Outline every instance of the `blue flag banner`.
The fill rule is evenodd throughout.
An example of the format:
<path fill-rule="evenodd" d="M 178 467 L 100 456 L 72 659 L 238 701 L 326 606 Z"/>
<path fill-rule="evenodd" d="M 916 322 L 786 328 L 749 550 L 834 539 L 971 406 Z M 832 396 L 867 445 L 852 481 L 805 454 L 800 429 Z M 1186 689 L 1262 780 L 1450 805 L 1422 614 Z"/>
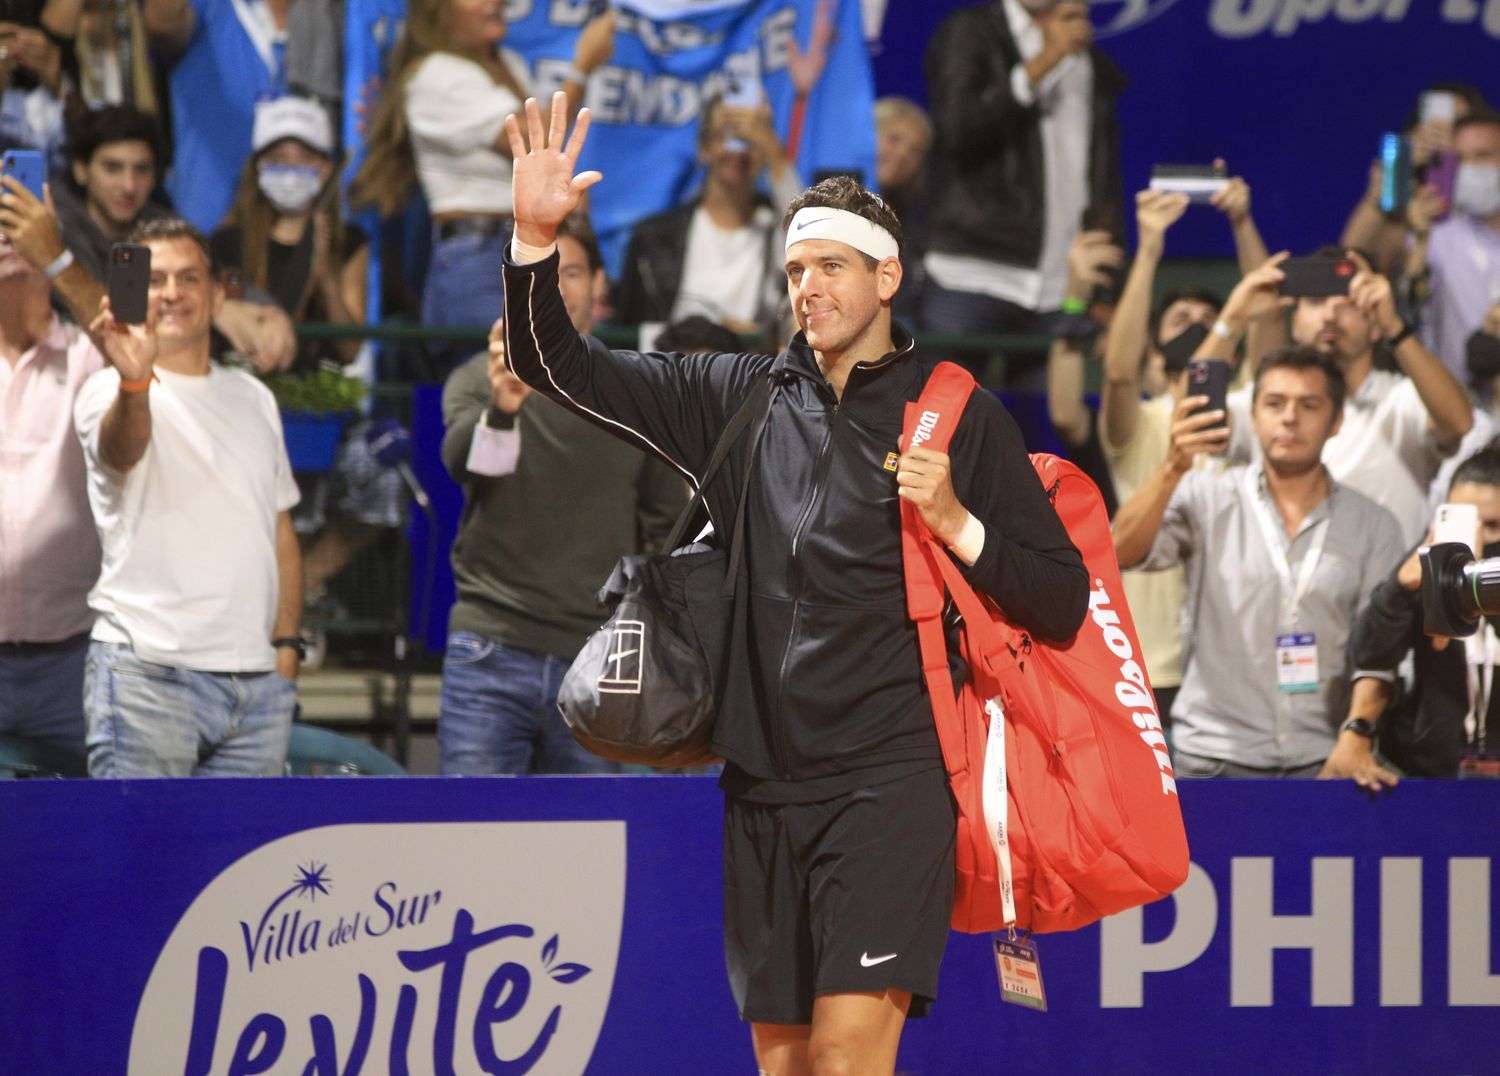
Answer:
<path fill-rule="evenodd" d="M 820 0 L 629 0 L 616 4 L 618 19 L 613 59 L 590 77 L 586 100 L 593 122 L 580 167 L 598 169 L 606 177 L 591 193 L 591 217 L 604 249 L 607 272 L 617 277 L 631 229 L 639 219 L 690 198 L 702 175 L 697 162 L 697 131 L 705 106 L 733 77 L 762 86 L 784 144 L 791 130 L 796 93 L 788 68 L 793 39 L 806 48 Z M 799 171 L 808 182 L 826 170 L 874 177 L 873 84 L 856 0 L 822 0 L 830 4 L 835 30 L 824 71 L 808 93 L 796 160 Z M 544 101 L 559 87 L 571 62 L 579 29 L 599 6 L 585 0 L 512 0 L 507 9 L 511 27 L 505 44 L 529 59 L 534 92 Z"/>
<path fill-rule="evenodd" d="M 613 58 L 591 76 L 586 100 L 594 122 L 580 167 L 601 170 L 606 179 L 591 192 L 591 213 L 612 276 L 617 273 L 633 223 L 690 197 L 699 181 L 696 138 L 704 107 L 732 76 L 762 87 L 784 142 L 791 132 L 797 96 L 788 63 L 809 45 L 820 2 L 834 26 L 825 65 L 804 101 L 796 159 L 798 170 L 809 183 L 824 172 L 850 172 L 874 179 L 873 83 L 856 0 L 635 0 L 617 4 L 618 19 Z M 508 36 L 503 44 L 526 58 L 534 92 L 544 101 L 563 84 L 581 28 L 601 6 L 589 0 L 510 0 L 507 6 Z M 351 106 L 370 77 L 378 74 L 402 5 L 391 0 L 350 0 L 346 85 Z M 345 123 L 351 161 L 359 161 L 360 138 L 353 116 Z"/>

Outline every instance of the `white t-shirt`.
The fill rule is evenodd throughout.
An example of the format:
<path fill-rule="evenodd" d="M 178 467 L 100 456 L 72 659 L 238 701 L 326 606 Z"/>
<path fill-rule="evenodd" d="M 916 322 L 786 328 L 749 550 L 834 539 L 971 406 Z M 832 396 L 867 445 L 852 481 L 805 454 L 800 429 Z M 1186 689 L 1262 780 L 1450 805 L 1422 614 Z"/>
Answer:
<path fill-rule="evenodd" d="M 694 213 L 689 227 L 680 289 L 671 314 L 673 322 L 695 314 L 720 323 L 730 318 L 753 323 L 759 312 L 768 274 L 769 235 L 778 223 L 771 208 L 760 206 L 755 210 L 749 224 L 729 231 L 715 224 L 705 209 L 700 207 Z"/>
<path fill-rule="evenodd" d="M 523 106 L 512 91 L 498 84 L 481 64 L 451 53 L 437 52 L 422 60 L 406 85 L 406 113 L 419 181 L 432 213 L 462 210 L 478 213 L 512 213 L 512 160 L 492 149 L 504 128 L 506 117 Z M 501 56 L 524 90 L 528 88 L 525 60 L 507 49 Z"/>
<path fill-rule="evenodd" d="M 75 423 L 86 457 L 90 503 L 103 549 L 102 571 L 88 601 L 97 614 L 93 639 L 129 645 L 142 660 L 209 672 L 258 672 L 275 667 L 275 653 L 270 644 L 280 590 L 276 546 L 278 513 L 294 506 L 300 498 L 286 452 L 279 412 L 270 391 L 247 372 L 214 366 L 205 378 L 158 369 L 159 383 L 151 387 L 152 438 L 141 460 L 123 478 L 99 460 L 100 426 L 118 393 L 119 375 L 112 367 L 98 372 L 83 385 L 75 404 Z"/>
<path fill-rule="evenodd" d="M 1356 490 L 1394 514 L 1407 546 L 1416 544 L 1426 533 L 1429 524 L 1428 491 L 1446 457 L 1431 428 L 1430 416 L 1413 382 L 1403 374 L 1372 369 L 1356 393 L 1345 400 L 1340 432 L 1325 443 L 1321 459 L 1334 479 Z M 1251 385 L 1231 392 L 1227 398 L 1232 430 L 1231 457 L 1255 462 L 1261 455 L 1251 424 Z"/>

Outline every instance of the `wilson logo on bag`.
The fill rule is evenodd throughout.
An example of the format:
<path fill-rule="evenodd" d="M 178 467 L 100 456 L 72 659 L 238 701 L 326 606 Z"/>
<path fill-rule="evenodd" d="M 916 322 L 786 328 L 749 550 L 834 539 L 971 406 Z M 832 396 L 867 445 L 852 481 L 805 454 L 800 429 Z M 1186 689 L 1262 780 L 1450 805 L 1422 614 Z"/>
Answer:
<path fill-rule="evenodd" d="M 911 504 L 902 504 L 904 557 L 910 615 L 917 624 L 925 676 L 958 814 L 954 929 L 978 933 L 1012 925 L 1040 932 L 1076 929 L 1101 917 L 1167 896 L 1187 877 L 1188 851 L 1170 758 L 1121 584 L 1106 512 L 1097 488 L 1078 468 L 1053 455 L 1030 457 L 1057 513 L 1083 557 L 1091 581 L 1089 614 L 1074 639 L 1063 645 L 1034 640 L 987 597 L 975 593 Z M 967 371 L 946 362 L 934 369 L 919 401 L 908 406 L 903 444 L 914 441 L 920 416 L 937 415 L 926 427 L 928 447 L 945 452 L 975 383 Z M 948 594 L 962 615 L 961 648 L 970 672 L 956 699 L 952 690 L 942 618 Z"/>

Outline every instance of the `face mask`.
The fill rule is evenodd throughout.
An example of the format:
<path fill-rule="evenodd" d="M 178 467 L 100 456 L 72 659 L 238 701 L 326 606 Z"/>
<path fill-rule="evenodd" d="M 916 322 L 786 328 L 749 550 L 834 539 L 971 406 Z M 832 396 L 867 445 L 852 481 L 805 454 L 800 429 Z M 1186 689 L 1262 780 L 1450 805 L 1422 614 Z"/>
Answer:
<path fill-rule="evenodd" d="M 1461 163 L 1457 169 L 1453 198 L 1455 208 L 1471 216 L 1486 219 L 1500 211 L 1500 165 L 1472 163 Z"/>
<path fill-rule="evenodd" d="M 284 213 L 298 213 L 307 210 L 319 193 L 323 185 L 319 169 L 287 165 L 263 164 L 258 169 L 258 185 L 260 190 L 277 210 Z"/>
<path fill-rule="evenodd" d="M 1195 322 L 1176 336 L 1159 346 L 1159 350 L 1163 356 L 1165 369 L 1169 375 L 1182 371 L 1207 336 L 1208 330 L 1203 324 Z"/>
<path fill-rule="evenodd" d="M 1478 330 L 1468 338 L 1466 346 L 1466 365 L 1471 378 L 1480 382 L 1486 382 L 1500 375 L 1500 337 Z"/>

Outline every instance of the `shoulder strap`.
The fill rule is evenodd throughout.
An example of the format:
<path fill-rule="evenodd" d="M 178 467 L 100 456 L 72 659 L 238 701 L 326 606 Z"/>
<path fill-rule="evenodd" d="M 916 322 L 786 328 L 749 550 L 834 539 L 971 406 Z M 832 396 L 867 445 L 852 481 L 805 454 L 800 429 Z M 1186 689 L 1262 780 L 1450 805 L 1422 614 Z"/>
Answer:
<path fill-rule="evenodd" d="M 913 445 L 929 447 L 937 451 L 946 452 L 967 403 L 976 385 L 974 378 L 968 371 L 954 363 L 945 361 L 937 365 L 930 374 L 916 403 L 907 405 L 906 421 L 899 446 L 903 452 Z"/>
<path fill-rule="evenodd" d="M 721 432 L 693 495 L 680 513 L 663 546 L 667 552 L 678 547 L 698 505 L 704 501 L 710 483 L 722 466 L 730 449 L 752 422 L 757 423 L 745 477 L 741 490 L 741 502 L 745 498 L 759 436 L 779 388 L 787 357 L 783 351 L 765 374 L 755 379 L 744 401 Z"/>

